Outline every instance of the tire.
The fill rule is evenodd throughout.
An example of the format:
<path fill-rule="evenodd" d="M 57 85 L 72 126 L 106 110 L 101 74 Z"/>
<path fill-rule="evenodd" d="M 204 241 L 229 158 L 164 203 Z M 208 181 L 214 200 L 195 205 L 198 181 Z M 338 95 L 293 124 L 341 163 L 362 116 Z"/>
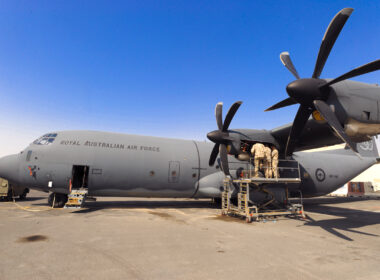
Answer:
<path fill-rule="evenodd" d="M 9 190 L 6 198 L 7 201 L 13 201 L 13 197 L 12 190 Z"/>
<path fill-rule="evenodd" d="M 217 207 L 221 207 L 222 200 L 220 199 L 222 198 L 216 197 L 218 198 L 213 198 L 213 202 L 216 206 Z"/>
<path fill-rule="evenodd" d="M 237 207 L 238 205 L 238 200 L 235 196 L 234 198 L 231 198 L 230 201 L 231 204 Z"/>
<path fill-rule="evenodd" d="M 65 194 L 55 193 L 51 193 L 48 198 L 48 203 L 50 207 L 57 208 L 63 208 L 66 203 L 68 199 L 68 196 Z M 54 206 L 53 204 L 54 202 Z"/>
<path fill-rule="evenodd" d="M 19 197 L 20 200 L 24 200 L 29 192 L 29 189 L 27 188 L 25 189 L 24 190 L 24 191 Z"/>

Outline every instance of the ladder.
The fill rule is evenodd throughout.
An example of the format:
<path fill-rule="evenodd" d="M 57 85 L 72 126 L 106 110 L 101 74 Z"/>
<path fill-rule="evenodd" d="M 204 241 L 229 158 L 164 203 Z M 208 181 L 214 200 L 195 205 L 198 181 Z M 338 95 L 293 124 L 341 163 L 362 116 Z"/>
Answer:
<path fill-rule="evenodd" d="M 76 190 L 72 190 L 71 192 L 68 196 L 68 200 L 65 205 L 64 208 L 81 208 L 83 205 L 87 196 L 88 192 L 88 190 L 86 189 L 74 189 Z"/>
<path fill-rule="evenodd" d="M 231 178 L 227 177 L 226 177 L 223 182 L 223 186 L 222 199 L 222 215 L 227 215 L 230 209 L 230 190 Z"/>
<path fill-rule="evenodd" d="M 248 203 L 249 199 L 249 184 L 245 182 L 242 182 L 239 187 L 238 200 L 238 207 L 239 211 L 246 214 L 247 217 L 249 214 L 249 207 Z"/>

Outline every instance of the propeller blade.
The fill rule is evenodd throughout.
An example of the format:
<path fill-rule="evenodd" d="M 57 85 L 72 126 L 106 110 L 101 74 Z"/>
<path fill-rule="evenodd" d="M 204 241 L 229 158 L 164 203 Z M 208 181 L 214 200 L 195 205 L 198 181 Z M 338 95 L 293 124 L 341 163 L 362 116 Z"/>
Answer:
<path fill-rule="evenodd" d="M 228 158 L 227 149 L 226 145 L 222 144 L 219 147 L 220 158 L 221 160 L 222 169 L 225 175 L 230 175 L 228 163 Z"/>
<path fill-rule="evenodd" d="M 218 104 L 217 102 L 215 109 L 215 113 L 217 125 L 219 130 L 222 131 L 223 124 L 222 115 L 223 102 L 219 102 Z"/>
<path fill-rule="evenodd" d="M 292 62 L 290 58 L 290 56 L 288 52 L 282 52 L 280 55 L 280 59 L 283 64 L 296 78 L 296 79 L 300 79 L 300 77 Z"/>
<path fill-rule="evenodd" d="M 321 44 L 316 62 L 315 67 L 312 78 L 319 78 L 326 62 L 332 48 L 342 29 L 347 20 L 351 14 L 353 10 L 352 8 L 345 8 L 338 12 L 335 16 L 330 23 L 325 33 Z"/>
<path fill-rule="evenodd" d="M 217 157 L 219 150 L 219 144 L 215 144 L 212 151 L 210 155 L 209 164 L 209 166 L 213 166 Z"/>
<path fill-rule="evenodd" d="M 285 155 L 287 156 L 291 156 L 295 148 L 297 143 L 306 123 L 309 118 L 311 111 L 308 107 L 301 105 L 298 110 L 291 129 L 288 139 L 285 151 Z"/>
<path fill-rule="evenodd" d="M 377 60 L 361 66 L 350 71 L 334 79 L 326 84 L 325 84 L 320 88 L 325 88 L 331 85 L 347 79 L 348 79 L 365 74 L 379 70 L 380 70 L 380 59 L 378 60 Z"/>
<path fill-rule="evenodd" d="M 293 105 L 298 103 L 292 99 L 293 98 L 290 98 L 290 97 L 286 99 L 281 101 L 274 105 L 266 109 L 265 111 L 269 111 L 274 110 L 288 106 Z"/>
<path fill-rule="evenodd" d="M 242 103 L 242 101 L 237 101 L 231 106 L 225 118 L 223 126 L 223 131 L 226 131 L 228 128 L 236 112 Z"/>
<path fill-rule="evenodd" d="M 352 141 L 346 134 L 335 114 L 331 109 L 328 104 L 321 100 L 316 100 L 313 102 L 316 108 L 321 114 L 323 117 L 333 129 L 337 134 L 350 148 L 352 150 L 357 154 L 359 155 L 355 145 Z"/>

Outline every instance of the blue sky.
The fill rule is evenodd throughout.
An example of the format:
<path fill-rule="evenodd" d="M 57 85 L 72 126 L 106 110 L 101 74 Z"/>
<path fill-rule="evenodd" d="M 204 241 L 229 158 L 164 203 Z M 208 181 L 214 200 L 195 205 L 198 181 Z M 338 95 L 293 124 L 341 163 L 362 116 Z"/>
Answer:
<path fill-rule="evenodd" d="M 86 129 L 190 139 L 204 140 L 208 131 L 215 129 L 214 107 L 217 102 L 224 101 L 226 111 L 234 101 L 240 100 L 244 102 L 231 125 L 236 128 L 272 128 L 292 121 L 298 106 L 265 113 L 264 109 L 287 97 L 285 87 L 294 78 L 279 61 L 279 53 L 288 50 L 301 77 L 310 77 L 324 32 L 333 16 L 343 7 L 353 7 L 355 11 L 347 22 L 331 53 L 322 74 L 322 78 L 333 78 L 367 62 L 380 58 L 380 1 L 139 1 L 0 1 L 0 134 L 0 155 L 17 151 L 45 132 L 70 129 Z M 378 83 L 380 79 L 379 71 L 355 79 L 370 83 Z"/>

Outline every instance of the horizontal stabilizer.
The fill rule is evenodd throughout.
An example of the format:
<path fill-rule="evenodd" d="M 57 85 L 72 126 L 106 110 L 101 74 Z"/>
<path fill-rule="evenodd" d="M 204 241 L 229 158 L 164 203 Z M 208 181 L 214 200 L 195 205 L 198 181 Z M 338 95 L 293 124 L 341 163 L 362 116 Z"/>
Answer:
<path fill-rule="evenodd" d="M 356 147 L 359 153 L 362 157 L 368 157 L 379 158 L 379 155 L 377 146 L 377 142 L 375 137 L 372 137 L 371 140 L 363 142 L 358 143 L 357 142 Z M 346 146 L 345 149 L 349 149 L 350 148 Z"/>

